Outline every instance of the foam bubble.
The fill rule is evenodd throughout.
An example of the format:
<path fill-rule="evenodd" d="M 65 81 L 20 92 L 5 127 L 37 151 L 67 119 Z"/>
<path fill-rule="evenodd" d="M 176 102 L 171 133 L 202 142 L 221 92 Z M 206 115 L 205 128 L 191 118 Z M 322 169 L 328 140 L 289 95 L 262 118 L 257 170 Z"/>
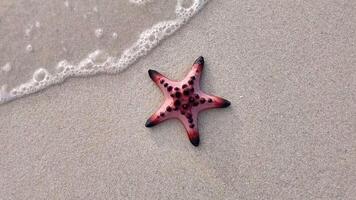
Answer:
<path fill-rule="evenodd" d="M 46 69 L 40 68 L 33 73 L 32 79 L 14 88 L 8 92 L 0 92 L 0 104 L 11 101 L 16 99 L 39 91 L 52 85 L 64 82 L 69 77 L 79 77 L 93 75 L 100 73 L 120 73 L 159 44 L 165 38 L 172 34 L 177 30 L 194 15 L 197 13 L 208 0 L 193 0 L 193 1 L 190 7 L 186 7 L 186 4 L 182 4 L 182 1 L 178 1 L 176 7 L 176 18 L 172 20 L 158 22 L 150 28 L 142 32 L 136 42 L 123 52 L 120 57 L 113 57 L 101 50 L 94 51 L 84 58 L 77 64 L 72 64 L 65 60 L 61 61 L 56 65 L 54 74 L 50 74 Z M 102 29 L 95 30 L 95 34 L 99 39 L 104 34 Z M 148 0 L 130 0 L 130 2 L 140 4 L 150 1 Z M 27 45 L 26 50 L 30 52 L 33 51 L 32 45 Z M 65 1 L 65 5 L 69 5 L 68 1 Z"/>
<path fill-rule="evenodd" d="M 32 52 L 33 50 L 33 48 L 31 44 L 30 44 L 26 46 L 26 51 L 28 52 Z"/>
<path fill-rule="evenodd" d="M 97 50 L 93 52 L 88 55 L 88 58 L 92 60 L 93 62 L 97 63 L 101 63 L 106 62 L 104 61 L 108 58 L 108 54 L 102 50 Z"/>
<path fill-rule="evenodd" d="M 63 72 L 66 68 L 67 65 L 68 67 L 68 62 L 65 60 L 61 61 L 60 61 L 55 68 L 55 72 L 58 73 L 58 74 Z"/>
<path fill-rule="evenodd" d="M 5 64 L 5 65 L 0 69 L 6 73 L 10 72 L 12 68 L 11 64 L 9 62 Z"/>
<path fill-rule="evenodd" d="M 98 38 L 102 38 L 103 34 L 103 29 L 99 28 L 100 29 L 96 29 L 95 32 L 95 36 Z"/>
<path fill-rule="evenodd" d="M 113 40 L 114 39 L 117 39 L 118 37 L 118 35 L 115 31 L 112 35 Z"/>
<path fill-rule="evenodd" d="M 32 32 L 34 28 L 34 27 L 38 29 L 41 27 L 41 23 L 39 21 L 35 21 L 35 23 L 33 24 L 29 24 L 25 30 L 25 35 L 26 37 L 30 37 Z"/>
<path fill-rule="evenodd" d="M 26 37 L 30 37 L 33 30 L 33 26 L 34 28 L 33 24 L 31 24 L 27 25 L 27 28 L 25 30 L 25 35 Z"/>
<path fill-rule="evenodd" d="M 130 2 L 138 5 L 142 5 L 147 3 L 153 0 L 130 0 Z"/>
<path fill-rule="evenodd" d="M 69 7 L 69 1 L 67 0 L 65 1 L 64 2 L 65 7 Z"/>
<path fill-rule="evenodd" d="M 31 35 L 32 28 L 31 30 L 31 28 L 27 28 L 25 31 L 25 36 L 28 37 Z"/>
<path fill-rule="evenodd" d="M 39 21 L 36 21 L 35 23 L 35 27 L 38 28 L 40 28 L 41 25 Z"/>
<path fill-rule="evenodd" d="M 47 70 L 43 68 L 40 68 L 36 70 L 33 75 L 33 80 L 37 82 L 40 82 L 46 80 L 46 78 L 48 75 L 49 74 Z"/>

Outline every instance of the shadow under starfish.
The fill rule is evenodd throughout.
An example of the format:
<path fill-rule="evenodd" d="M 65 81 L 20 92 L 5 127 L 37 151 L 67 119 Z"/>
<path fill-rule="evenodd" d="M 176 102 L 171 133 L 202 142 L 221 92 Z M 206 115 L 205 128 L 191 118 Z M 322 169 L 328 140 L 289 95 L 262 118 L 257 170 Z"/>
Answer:
<path fill-rule="evenodd" d="M 156 84 L 164 94 L 165 100 L 158 110 L 148 119 L 145 125 L 147 127 L 152 127 L 166 120 L 174 118 L 178 119 L 185 127 L 189 139 L 194 146 L 198 146 L 200 141 L 199 137 L 199 133 L 197 125 L 199 111 L 215 108 L 224 108 L 230 106 L 230 102 L 223 98 L 207 94 L 200 89 L 200 81 L 204 65 L 204 58 L 201 56 L 196 59 L 190 71 L 182 81 L 174 81 L 167 78 L 155 70 L 148 70 L 149 76 Z"/>

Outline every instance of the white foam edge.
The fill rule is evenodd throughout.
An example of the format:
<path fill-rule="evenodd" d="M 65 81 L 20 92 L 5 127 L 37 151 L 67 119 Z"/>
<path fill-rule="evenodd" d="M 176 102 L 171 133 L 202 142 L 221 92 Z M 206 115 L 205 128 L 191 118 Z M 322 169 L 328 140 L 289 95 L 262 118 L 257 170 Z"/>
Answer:
<path fill-rule="evenodd" d="M 176 31 L 200 10 L 209 0 L 194 0 L 191 6 L 185 9 L 181 4 L 182 0 L 177 0 L 176 11 L 177 18 L 173 20 L 159 22 L 141 33 L 137 41 L 127 49 L 123 51 L 122 55 L 119 58 L 110 56 L 103 51 L 99 50 L 96 50 L 90 54 L 76 65 L 74 65 L 65 60 L 59 62 L 55 68 L 57 72 L 54 74 L 50 74 L 46 69 L 40 68 L 35 71 L 33 75 L 33 78 L 26 82 L 15 87 L 9 91 L 0 91 L 0 104 L 6 103 L 14 100 L 40 91 L 53 85 L 61 83 L 70 77 L 77 77 L 90 76 L 102 73 L 105 74 L 114 74 L 119 73 L 126 69 L 140 58 L 146 55 L 151 50 L 159 44 L 162 40 L 171 35 Z M 44 73 L 43 80 L 38 81 L 35 77 L 39 73 Z"/>

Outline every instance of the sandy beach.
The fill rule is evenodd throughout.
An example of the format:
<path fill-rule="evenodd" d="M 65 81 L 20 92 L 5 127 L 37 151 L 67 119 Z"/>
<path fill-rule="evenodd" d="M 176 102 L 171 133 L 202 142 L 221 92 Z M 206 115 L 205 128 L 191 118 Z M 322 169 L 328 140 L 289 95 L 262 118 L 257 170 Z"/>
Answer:
<path fill-rule="evenodd" d="M 212 0 L 186 25 L 133 65 L 120 74 L 71 79 L 62 84 L 0 106 L 0 199 L 215 199 L 355 199 L 356 192 L 356 1 L 334 0 L 298 1 Z M 200 55 L 204 56 L 206 64 L 201 84 L 204 91 L 230 100 L 232 104 L 229 108 L 212 110 L 199 114 L 199 126 L 201 142 L 199 147 L 192 146 L 182 125 L 176 120 L 167 121 L 151 129 L 144 126 L 147 119 L 159 106 L 163 100 L 162 94 L 148 76 L 147 69 L 154 69 L 173 79 L 182 79 L 189 70 L 193 61 Z M 47 59 L 45 52 L 43 62 L 55 62 L 55 59 Z M 76 49 L 79 54 L 86 54 L 89 49 L 84 50 Z M 16 72 L 20 76 L 28 71 Z M 51 58 L 58 56 L 52 53 Z"/>

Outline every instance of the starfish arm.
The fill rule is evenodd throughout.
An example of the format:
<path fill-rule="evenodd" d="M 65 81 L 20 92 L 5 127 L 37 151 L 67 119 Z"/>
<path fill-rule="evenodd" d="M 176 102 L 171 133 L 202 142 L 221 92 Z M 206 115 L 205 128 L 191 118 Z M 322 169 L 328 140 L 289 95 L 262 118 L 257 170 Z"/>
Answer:
<path fill-rule="evenodd" d="M 147 71 L 150 77 L 156 84 L 160 89 L 165 96 L 166 97 L 170 95 L 169 92 L 173 90 L 173 85 L 175 85 L 175 82 L 169 79 L 163 75 L 156 71 L 151 69 Z"/>
<path fill-rule="evenodd" d="M 198 128 L 198 119 L 197 117 L 198 113 L 194 113 L 194 112 L 192 113 L 188 113 L 185 115 L 183 115 L 178 118 L 183 125 L 186 130 L 187 134 L 188 137 L 190 141 L 194 146 L 198 146 L 200 142 L 200 140 Z"/>
<path fill-rule="evenodd" d="M 195 109 L 198 109 L 198 113 L 199 112 L 203 110 L 214 108 L 225 108 L 230 106 L 231 105 L 230 101 L 227 100 L 221 97 L 210 95 L 203 93 L 202 92 L 200 99 L 199 98 L 200 105 Z"/>
<path fill-rule="evenodd" d="M 145 126 L 148 127 L 152 127 L 166 120 L 170 119 L 174 117 L 173 110 L 173 108 L 169 105 L 172 105 L 168 102 L 164 102 L 166 103 L 162 104 L 160 108 L 154 113 L 150 116 L 146 122 Z"/>
<path fill-rule="evenodd" d="M 202 73 L 204 66 L 204 58 L 201 56 L 197 58 L 193 64 L 192 68 L 191 69 L 187 75 L 183 80 L 182 82 L 189 87 L 193 87 L 195 90 L 199 90 L 200 88 L 200 81 Z"/>

